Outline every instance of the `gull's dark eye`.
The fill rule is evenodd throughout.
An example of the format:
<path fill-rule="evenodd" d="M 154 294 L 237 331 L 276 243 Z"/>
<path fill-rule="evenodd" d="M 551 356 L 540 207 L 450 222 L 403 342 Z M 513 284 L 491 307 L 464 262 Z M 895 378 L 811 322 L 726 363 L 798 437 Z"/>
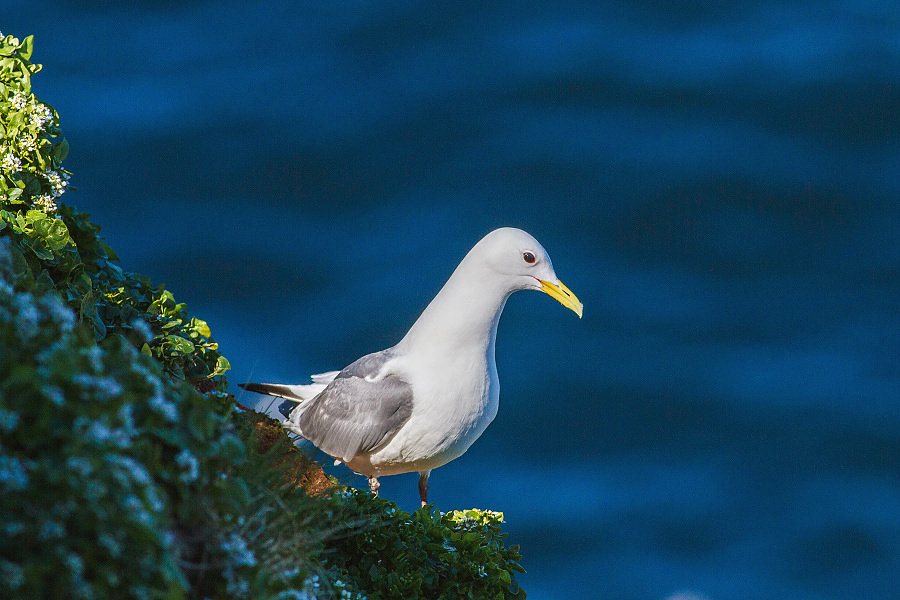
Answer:
<path fill-rule="evenodd" d="M 535 257 L 533 253 L 529 252 L 524 252 L 523 255 L 523 259 L 526 263 L 531 264 L 535 263 L 536 258 Z"/>

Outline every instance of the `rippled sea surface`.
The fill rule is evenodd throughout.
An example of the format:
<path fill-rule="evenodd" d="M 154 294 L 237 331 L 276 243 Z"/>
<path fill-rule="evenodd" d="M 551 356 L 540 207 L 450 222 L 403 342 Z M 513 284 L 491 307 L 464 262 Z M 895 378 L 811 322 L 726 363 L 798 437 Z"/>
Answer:
<path fill-rule="evenodd" d="M 3 34 L 35 35 L 35 92 L 58 110 L 72 151 L 66 165 L 74 174 L 66 200 L 93 215 L 126 267 L 162 282 L 209 324 L 233 366 L 230 381 L 300 381 L 397 342 L 473 243 L 498 225 L 524 227 L 548 248 L 559 276 L 585 303 L 583 321 L 544 295 L 524 293 L 512 297 L 501 321 L 496 353 L 502 388 L 498 419 L 465 456 L 433 473 L 431 495 L 441 509 L 476 507 L 505 511 L 510 543 L 521 543 L 527 570 L 521 584 L 535 600 L 590 598 L 664 600 L 898 598 L 900 590 L 900 7 L 875 0 L 526 3 L 309 2 L 129 2 L 5 0 L 0 19 Z M 417 502 L 415 474 L 383 479 L 381 493 L 411 510 Z M 365 480 L 338 469 L 344 481 L 363 487 Z"/>

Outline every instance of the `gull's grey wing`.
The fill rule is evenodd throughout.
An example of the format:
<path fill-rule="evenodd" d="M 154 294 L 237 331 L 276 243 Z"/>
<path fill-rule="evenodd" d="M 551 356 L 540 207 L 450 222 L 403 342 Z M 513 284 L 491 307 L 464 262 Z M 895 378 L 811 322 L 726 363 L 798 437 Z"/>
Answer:
<path fill-rule="evenodd" d="M 304 437 L 326 453 L 345 462 L 349 461 L 358 454 L 373 450 L 385 442 L 403 426 L 411 415 L 413 403 L 413 392 L 411 386 L 399 376 L 389 375 L 377 381 L 369 381 L 365 377 L 377 374 L 386 361 L 393 357 L 393 351 L 389 349 L 362 357 L 339 373 L 333 381 L 316 397 L 298 406 L 297 423 Z"/>

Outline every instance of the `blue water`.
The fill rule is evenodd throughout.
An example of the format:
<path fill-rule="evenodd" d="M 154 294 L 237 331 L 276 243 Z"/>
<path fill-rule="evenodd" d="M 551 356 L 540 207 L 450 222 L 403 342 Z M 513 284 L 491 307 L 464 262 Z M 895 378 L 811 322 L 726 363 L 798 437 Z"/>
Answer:
<path fill-rule="evenodd" d="M 72 151 L 66 165 L 74 174 L 68 201 L 93 214 L 126 267 L 163 282 L 209 324 L 233 366 L 230 381 L 298 381 L 397 342 L 472 244 L 490 229 L 508 224 L 531 231 L 551 253 L 558 275 L 585 303 L 583 321 L 542 294 L 513 296 L 501 321 L 497 350 L 502 389 L 498 419 L 465 456 L 433 473 L 431 496 L 443 510 L 475 506 L 505 511 L 510 543 L 521 543 L 528 572 L 521 582 L 535 600 L 586 598 L 679 600 L 899 598 L 900 583 L 900 7 L 891 2 L 849 0 L 712 2 L 444 3 L 167 2 L 3 1 L 0 31 L 35 36 L 36 92 L 59 110 Z M 384 478 L 381 493 L 410 509 L 417 503 L 415 475 Z M 337 470 L 347 482 L 362 487 L 364 480 Z"/>

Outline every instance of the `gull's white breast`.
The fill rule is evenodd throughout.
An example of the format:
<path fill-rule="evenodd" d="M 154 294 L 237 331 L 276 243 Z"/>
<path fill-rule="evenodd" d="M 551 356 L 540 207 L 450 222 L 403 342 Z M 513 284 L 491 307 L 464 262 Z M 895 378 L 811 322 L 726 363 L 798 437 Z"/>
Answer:
<path fill-rule="evenodd" d="M 437 468 L 462 455 L 483 432 L 497 414 L 499 399 L 499 383 L 493 357 L 483 352 L 461 352 L 453 356 L 408 356 L 392 365 L 392 369 L 411 384 L 414 394 L 413 410 L 409 420 L 385 446 L 377 450 L 364 459 L 371 467 L 362 471 L 374 470 L 378 476 Z M 354 468 L 355 459 L 348 466 Z"/>

